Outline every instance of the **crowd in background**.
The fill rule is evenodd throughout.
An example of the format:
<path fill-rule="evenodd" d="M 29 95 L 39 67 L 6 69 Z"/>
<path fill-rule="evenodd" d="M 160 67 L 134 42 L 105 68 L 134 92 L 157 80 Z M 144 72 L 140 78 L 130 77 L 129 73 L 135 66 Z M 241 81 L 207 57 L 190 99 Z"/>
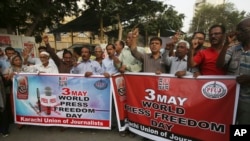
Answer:
<path fill-rule="evenodd" d="M 75 50 L 72 52 L 66 49 L 63 52 L 62 58 L 59 57 L 49 43 L 48 37 L 44 35 L 43 40 L 45 45 L 38 48 L 39 54 L 39 58 L 31 58 L 32 48 L 25 48 L 20 54 L 11 47 L 6 47 L 4 51 L 0 49 L 0 70 L 1 74 L 0 81 L 0 113 L 0 132 L 4 136 L 8 136 L 9 132 L 9 124 L 13 122 L 13 106 L 12 79 L 15 74 L 20 73 L 58 73 L 81 74 L 87 77 L 94 75 L 103 75 L 109 77 L 116 73 L 137 72 L 150 72 L 159 75 L 163 73 L 173 74 L 180 79 L 184 76 L 191 75 L 195 78 L 201 75 L 236 75 L 236 80 L 240 85 L 240 93 L 237 113 L 236 124 L 250 124 L 250 92 L 250 18 L 246 18 L 237 25 L 235 32 L 228 34 L 223 25 L 214 25 L 209 28 L 208 35 L 203 32 L 198 31 L 193 34 L 191 42 L 189 42 L 179 38 L 180 34 L 178 31 L 166 45 L 162 45 L 162 39 L 159 37 L 152 37 L 149 43 L 150 53 L 146 53 L 144 48 L 137 46 L 139 31 L 138 27 L 128 33 L 125 41 L 119 40 L 114 43 L 110 43 L 106 45 L 105 50 L 107 54 L 104 58 L 104 49 L 97 45 L 94 50 L 95 58 L 91 57 L 91 49 L 87 46 L 83 46 L 79 51 Z M 203 46 L 206 36 L 208 36 L 211 46 L 206 48 Z M 120 136 L 126 136 L 127 132 L 123 132 Z M 233 42 L 237 37 L 237 43 Z"/>

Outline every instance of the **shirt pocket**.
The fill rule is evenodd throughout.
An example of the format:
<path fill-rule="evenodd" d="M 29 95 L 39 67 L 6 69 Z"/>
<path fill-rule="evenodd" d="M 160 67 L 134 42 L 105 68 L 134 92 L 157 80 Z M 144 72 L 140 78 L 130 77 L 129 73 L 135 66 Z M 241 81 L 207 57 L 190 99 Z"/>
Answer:
<path fill-rule="evenodd" d="M 229 70 L 237 70 L 239 66 L 240 62 L 240 57 L 237 57 L 232 60 L 231 61 L 229 65 Z"/>

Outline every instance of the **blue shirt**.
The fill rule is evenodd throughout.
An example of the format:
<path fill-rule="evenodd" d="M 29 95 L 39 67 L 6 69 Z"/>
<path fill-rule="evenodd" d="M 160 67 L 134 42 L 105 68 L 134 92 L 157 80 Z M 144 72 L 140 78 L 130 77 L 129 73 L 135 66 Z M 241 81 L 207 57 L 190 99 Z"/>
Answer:
<path fill-rule="evenodd" d="M 104 71 L 105 72 L 109 73 L 110 75 L 114 74 L 118 72 L 117 68 L 114 66 L 114 64 L 113 60 L 108 57 L 106 58 L 102 61 L 102 68 Z"/>
<path fill-rule="evenodd" d="M 95 75 L 98 75 L 103 74 L 103 70 L 100 65 L 97 61 L 89 60 L 87 61 L 81 61 L 80 64 L 79 64 L 75 67 L 72 68 L 70 72 L 70 73 L 75 74 L 85 74 L 87 72 L 91 72 Z"/>
<path fill-rule="evenodd" d="M 1 59 L 0 62 L 1 73 L 2 73 L 3 75 L 6 70 L 7 69 L 11 66 L 10 64 L 10 60 L 6 58 L 5 59 Z"/>

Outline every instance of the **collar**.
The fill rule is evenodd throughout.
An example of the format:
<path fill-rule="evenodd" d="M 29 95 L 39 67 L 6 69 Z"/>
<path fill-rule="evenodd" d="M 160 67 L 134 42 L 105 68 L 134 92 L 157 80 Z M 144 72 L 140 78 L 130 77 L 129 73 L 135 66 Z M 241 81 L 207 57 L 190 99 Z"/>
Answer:
<path fill-rule="evenodd" d="M 242 45 L 240 44 L 241 45 L 237 45 L 235 48 L 235 50 L 239 51 L 240 50 L 244 50 Z"/>
<path fill-rule="evenodd" d="M 82 61 L 84 60 L 80 61 L 83 63 L 87 63 L 92 61 L 90 59 L 86 61 Z"/>
<path fill-rule="evenodd" d="M 47 66 L 44 66 L 41 62 L 38 66 L 45 68 L 52 67 L 53 67 L 53 65 L 49 62 Z"/>
<path fill-rule="evenodd" d="M 180 58 L 176 57 L 176 61 L 183 61 L 181 60 L 186 61 L 187 61 L 187 55 L 184 55 L 186 56 L 182 59 L 178 59 Z"/>
<path fill-rule="evenodd" d="M 126 46 L 122 49 L 127 50 L 131 51 L 129 50 L 131 49 L 127 46 Z"/>
<path fill-rule="evenodd" d="M 153 58 L 152 52 L 150 55 L 150 58 Z M 161 55 L 160 53 L 159 58 L 162 58 L 162 54 Z M 158 58 L 157 57 L 157 59 L 158 59 Z"/>

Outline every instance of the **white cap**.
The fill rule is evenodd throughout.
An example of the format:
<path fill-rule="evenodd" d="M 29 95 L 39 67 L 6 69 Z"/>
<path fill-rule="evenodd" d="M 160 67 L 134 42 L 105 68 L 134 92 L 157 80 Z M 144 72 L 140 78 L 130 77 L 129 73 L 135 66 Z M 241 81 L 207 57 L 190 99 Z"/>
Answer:
<path fill-rule="evenodd" d="M 50 56 L 48 52 L 44 51 L 43 51 L 39 54 L 41 55 L 45 55 Z"/>

